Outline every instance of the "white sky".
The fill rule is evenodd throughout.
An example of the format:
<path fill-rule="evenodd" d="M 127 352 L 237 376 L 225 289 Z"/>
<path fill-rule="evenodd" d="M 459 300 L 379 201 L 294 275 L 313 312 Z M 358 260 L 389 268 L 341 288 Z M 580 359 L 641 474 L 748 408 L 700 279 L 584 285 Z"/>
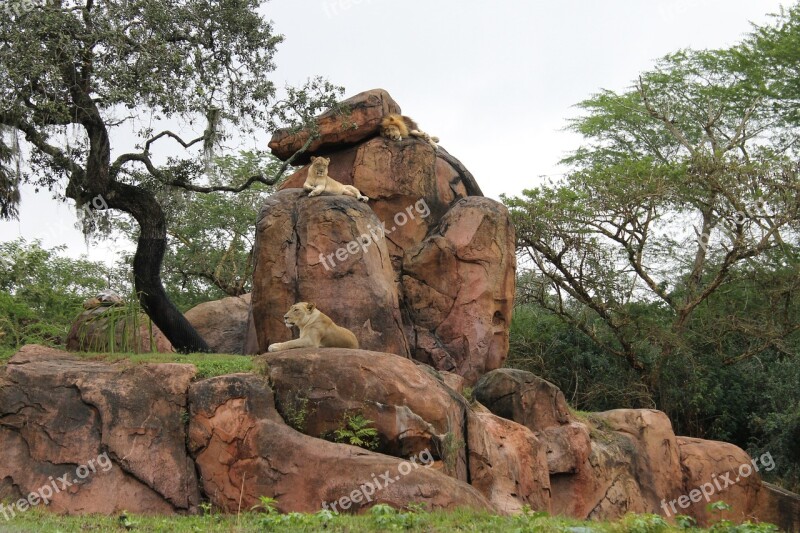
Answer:
<path fill-rule="evenodd" d="M 513 0 L 274 0 L 265 6 L 264 13 L 275 22 L 276 30 L 287 37 L 277 55 L 278 71 L 269 74 L 278 86 L 299 84 L 312 75 L 320 75 L 345 88 L 347 96 L 373 88 L 384 88 L 424 130 L 441 138 L 441 144 L 472 171 L 486 195 L 496 199 L 501 193 L 514 194 L 539 183 L 539 176 L 563 173 L 557 162 L 579 144 L 580 137 L 562 130 L 577 103 L 601 89 L 623 90 L 659 57 L 682 48 L 718 48 L 734 44 L 750 30 L 750 22 L 764 24 L 783 2 L 774 0 L 552 0 L 548 2 Z M 20 221 L 0 222 L 0 240 L 41 238 L 46 248 L 66 243 L 70 256 L 88 253 L 89 258 L 114 262 L 114 245 L 87 246 L 75 225 L 74 206 L 53 201 L 47 192 L 36 194 L 28 187 L 23 190 Z M 241 149 L 265 146 L 270 134 L 266 132 Z"/>

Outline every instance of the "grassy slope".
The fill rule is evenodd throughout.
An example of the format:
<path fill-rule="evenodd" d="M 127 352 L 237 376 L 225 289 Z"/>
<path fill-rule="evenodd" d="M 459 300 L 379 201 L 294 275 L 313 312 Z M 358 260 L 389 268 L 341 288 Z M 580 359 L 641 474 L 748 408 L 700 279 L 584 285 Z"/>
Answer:
<path fill-rule="evenodd" d="M 313 515 L 293 513 L 287 515 L 244 513 L 240 517 L 215 515 L 180 517 L 151 517 L 124 515 L 115 517 L 96 516 L 60 517 L 33 509 L 7 523 L 0 517 L 0 531 L 39 532 L 45 533 L 98 531 L 103 532 L 125 531 L 146 532 L 232 532 L 278 531 L 379 532 L 392 530 L 433 532 L 448 531 L 477 532 L 554 532 L 577 533 L 605 532 L 612 533 L 632 532 L 637 533 L 656 533 L 686 530 L 668 524 L 660 517 L 652 515 L 629 515 L 617 522 L 586 522 L 545 516 L 539 513 L 509 517 L 464 510 L 428 513 L 398 512 L 384 506 L 377 506 L 365 515 L 333 515 L 323 512 Z M 718 532 L 743 533 L 777 531 L 764 525 L 726 526 L 720 524 L 712 530 Z"/>
<path fill-rule="evenodd" d="M 253 370 L 252 358 L 248 356 L 225 354 L 206 354 L 202 353 L 190 354 L 167 353 L 163 354 L 157 353 L 145 353 L 141 354 L 125 353 L 91 353 L 77 352 L 71 354 L 78 358 L 107 361 L 111 362 L 125 360 L 129 361 L 135 364 L 148 363 L 185 363 L 195 365 L 198 370 L 197 379 L 241 372 L 249 372 Z M 0 366 L 4 365 L 17 350 L 0 350 Z"/>

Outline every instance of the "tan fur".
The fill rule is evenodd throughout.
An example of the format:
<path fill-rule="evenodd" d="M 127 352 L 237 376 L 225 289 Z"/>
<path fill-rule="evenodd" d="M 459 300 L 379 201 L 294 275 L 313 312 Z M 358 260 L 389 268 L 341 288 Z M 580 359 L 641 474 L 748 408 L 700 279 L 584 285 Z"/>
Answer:
<path fill-rule="evenodd" d="M 308 197 L 312 197 L 320 195 L 347 195 L 355 197 L 360 201 L 367 202 L 369 198 L 365 196 L 355 187 L 351 185 L 344 185 L 328 176 L 329 158 L 311 156 L 311 165 L 308 170 L 308 174 L 303 186 L 304 190 L 309 191 Z"/>
<path fill-rule="evenodd" d="M 271 344 L 268 348 L 268 352 L 273 352 L 305 347 L 333 347 L 358 349 L 359 345 L 355 335 L 347 329 L 336 325 L 330 318 L 317 309 L 314 303 L 300 302 L 291 306 L 284 316 L 284 322 L 287 327 L 297 326 L 300 331 L 299 338 L 285 342 Z"/>
<path fill-rule="evenodd" d="M 389 114 L 382 119 L 380 132 L 382 136 L 394 140 L 399 141 L 404 138 L 415 137 L 422 139 L 430 144 L 434 149 L 438 149 L 438 137 L 433 137 L 419 129 L 418 125 L 409 117 L 396 114 Z"/>

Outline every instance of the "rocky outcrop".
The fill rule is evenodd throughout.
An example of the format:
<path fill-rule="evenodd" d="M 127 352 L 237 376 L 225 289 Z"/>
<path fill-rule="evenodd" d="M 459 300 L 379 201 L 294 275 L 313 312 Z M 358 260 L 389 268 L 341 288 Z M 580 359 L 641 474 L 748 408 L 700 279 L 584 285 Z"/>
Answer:
<path fill-rule="evenodd" d="M 470 483 L 486 496 L 499 511 L 505 513 L 519 513 L 526 506 L 535 511 L 551 512 L 551 491 L 547 468 L 547 460 L 543 443 L 526 427 L 493 414 L 478 404 L 475 409 L 469 412 L 467 430 L 468 438 Z"/>
<path fill-rule="evenodd" d="M 283 418 L 300 431 L 311 436 L 325 435 L 331 440 L 336 429 L 347 426 L 347 416 L 358 416 L 371 421 L 378 434 L 377 451 L 397 457 L 409 458 L 427 451 L 436 463 L 436 468 L 462 481 L 468 480 L 465 449 L 466 437 L 465 431 L 467 404 L 463 397 L 446 387 L 436 378 L 411 361 L 390 354 L 346 349 L 298 349 L 261 356 L 260 360 L 265 362 L 276 399 L 277 407 Z"/>
<path fill-rule="evenodd" d="M 83 304 L 87 309 L 77 316 L 71 327 L 66 340 L 67 350 L 74 351 L 104 352 L 108 351 L 141 353 L 146 352 L 170 353 L 175 351 L 170 342 L 155 324 L 145 314 L 130 310 L 120 303 L 108 305 L 95 297 Z"/>
<path fill-rule="evenodd" d="M 384 241 L 371 239 L 371 229 L 379 227 L 379 222 L 370 208 L 350 197 L 340 196 L 322 196 L 308 199 L 301 189 L 287 189 L 274 194 L 267 200 L 258 217 L 252 300 L 252 309 L 260 351 L 265 352 L 269 344 L 291 340 L 293 332 L 284 325 L 283 316 L 292 304 L 301 301 L 312 302 L 336 323 L 355 332 L 361 348 L 407 356 L 409 352 L 400 314 L 398 293 Z"/>
<path fill-rule="evenodd" d="M 257 505 L 261 496 L 275 497 L 280 511 L 315 512 L 323 508 L 344 512 L 356 512 L 380 503 L 402 508 L 413 502 L 424 504 L 433 509 L 453 509 L 460 506 L 491 510 L 491 506 L 474 488 L 425 465 L 425 456 L 411 462 L 344 444 L 333 443 L 305 435 L 284 424 L 274 405 L 271 391 L 266 378 L 250 375 L 233 375 L 209 379 L 193 385 L 190 391 L 191 417 L 189 442 L 200 472 L 205 492 L 216 506 L 228 512 Z"/>
<path fill-rule="evenodd" d="M 785 490 L 772 484 L 764 482 L 759 493 L 757 504 L 753 514 L 761 521 L 775 524 L 782 530 L 791 533 L 800 532 L 800 495 Z"/>
<path fill-rule="evenodd" d="M 302 298 L 317 300 L 330 291 L 356 294 L 355 300 L 341 299 L 319 307 L 337 321 L 346 322 L 366 348 L 411 357 L 441 370 L 458 373 L 471 385 L 485 372 L 501 366 L 507 354 L 509 326 L 513 304 L 515 263 L 514 232 L 505 206 L 480 196 L 480 190 L 471 174 L 451 155 L 415 138 L 395 142 L 376 135 L 381 117 L 400 110 L 384 91 L 376 90 L 355 97 L 349 106 L 361 110 L 331 123 L 333 115 L 323 115 L 318 121 L 321 135 L 307 154 L 325 153 L 330 159 L 329 175 L 343 184 L 353 185 L 370 198 L 368 214 L 350 198 L 307 198 L 299 190 L 307 177 L 308 167 L 301 168 L 281 185 L 280 203 L 295 202 L 296 209 L 267 202 L 256 227 L 258 255 L 254 274 L 253 315 L 260 351 L 264 351 L 275 335 L 289 335 L 283 329 L 281 317 L 288 305 Z M 359 296 L 365 292 L 359 272 L 370 266 L 358 264 L 388 258 L 390 267 L 369 269 L 369 281 L 382 291 L 370 309 Z M 289 142 L 288 132 L 278 132 L 270 144 L 275 154 L 284 159 L 302 144 L 302 135 Z M 401 319 L 396 324 L 364 323 L 364 310 L 379 308 Z M 356 125 L 345 137 L 342 126 L 348 119 Z M 398 300 L 383 296 L 392 284 Z M 286 301 L 271 295 L 287 294 Z M 306 290 L 298 290 L 301 278 Z M 328 288 L 335 279 L 336 289 Z"/>
<path fill-rule="evenodd" d="M 340 103 L 337 108 L 324 113 L 317 118 L 318 137 L 311 143 L 306 152 L 298 157 L 294 164 L 306 164 L 311 155 L 320 155 L 358 142 L 377 134 L 382 118 L 390 113 L 400 113 L 400 108 L 385 90 L 377 89 L 360 93 Z M 304 145 L 310 134 L 308 130 L 295 131 L 285 129 L 276 131 L 268 146 L 274 155 L 283 160 L 288 159 Z"/>
<path fill-rule="evenodd" d="M 512 514 L 526 507 L 581 519 L 614 519 L 628 512 L 689 515 L 706 524 L 717 519 L 774 521 L 788 531 L 797 530 L 798 496 L 762 483 L 756 469 L 769 470 L 775 466 L 770 455 L 750 459 L 741 449 L 726 443 L 676 437 L 665 414 L 652 410 L 619 410 L 583 415 L 570 413 L 557 388 L 525 372 L 497 370 L 485 375 L 475 392 L 493 406 L 494 414 L 476 402 L 470 403 L 445 384 L 445 377 L 432 368 L 392 354 L 340 349 L 307 349 L 268 354 L 256 360 L 260 374 L 236 374 L 191 382 L 196 370 L 191 365 L 110 363 L 77 359 L 67 352 L 28 345 L 0 370 L 0 501 L 33 501 L 54 511 L 68 513 L 102 512 L 193 513 L 202 497 L 228 513 L 250 508 L 263 496 L 276 498 L 279 510 L 313 512 L 322 508 L 357 513 L 379 502 L 402 508 L 416 502 L 438 509 L 468 507 Z M 371 451 L 334 441 L 332 432 L 346 427 L 347 417 L 359 416 L 378 432 L 377 450 Z M 709 501 L 725 500 L 732 510 L 708 512 L 705 494 Z M 43 487 L 57 487 L 42 502 Z"/>
<path fill-rule="evenodd" d="M 251 295 L 249 293 L 238 297 L 228 297 L 218 300 L 202 303 L 185 312 L 185 317 L 198 333 L 203 338 L 213 353 L 240 354 L 246 353 L 245 346 L 248 332 Z"/>
<path fill-rule="evenodd" d="M 570 421 L 569 409 L 563 394 L 555 385 L 529 372 L 513 369 L 499 369 L 486 374 L 478 381 L 473 390 L 474 398 L 498 416 L 515 421 L 534 431 L 538 431 L 549 427 L 565 425 Z"/>
<path fill-rule="evenodd" d="M 683 485 L 680 497 L 673 502 L 668 498 L 669 512 L 689 515 L 695 517 L 701 525 L 708 525 L 714 521 L 724 518 L 738 522 L 753 518 L 762 484 L 757 468 L 761 468 L 756 457 L 752 459 L 741 448 L 729 443 L 684 437 L 678 437 L 677 442 L 680 452 L 680 460 L 683 473 Z M 727 511 L 710 511 L 706 505 L 721 500 L 732 507 Z"/>
<path fill-rule="evenodd" d="M 124 510 L 141 513 L 193 512 L 197 507 L 199 494 L 194 465 L 186 452 L 184 424 L 187 388 L 196 371 L 192 365 L 170 364 L 148 365 L 112 364 L 74 359 L 67 353 L 34 345 L 23 348 L 11 359 L 0 377 L 0 448 L 4 451 L 0 465 L 0 480 L 9 480 L 0 500 L 23 498 L 58 481 L 47 508 L 57 512 L 110 514 Z"/>
<path fill-rule="evenodd" d="M 405 253 L 402 270 L 402 288 L 405 308 L 413 326 L 415 343 L 414 358 L 440 369 L 457 372 L 472 384 L 486 372 L 500 367 L 507 356 L 509 345 L 509 331 L 515 286 L 515 236 L 504 207 L 487 198 L 469 197 L 456 202 L 441 219 L 437 227 L 418 245 Z"/>

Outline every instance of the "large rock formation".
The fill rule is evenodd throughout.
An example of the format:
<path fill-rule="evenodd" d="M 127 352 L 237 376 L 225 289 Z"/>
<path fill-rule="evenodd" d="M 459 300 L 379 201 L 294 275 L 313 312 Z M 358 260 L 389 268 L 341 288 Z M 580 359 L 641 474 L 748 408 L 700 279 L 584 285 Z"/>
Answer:
<path fill-rule="evenodd" d="M 290 340 L 293 333 L 284 326 L 283 316 L 292 304 L 301 301 L 312 302 L 339 325 L 348 328 L 356 334 L 361 348 L 407 356 L 409 352 L 403 329 L 397 290 L 384 241 L 370 239 L 370 229 L 380 226 L 377 217 L 367 206 L 350 197 L 337 196 L 306 197 L 301 189 L 287 189 L 272 195 L 267 201 L 258 218 L 252 305 L 259 345 L 264 352 L 271 343 Z"/>
<path fill-rule="evenodd" d="M 439 379 L 411 361 L 390 354 L 342 349 L 299 349 L 263 356 L 275 394 L 278 410 L 286 420 L 296 420 L 295 428 L 310 436 L 331 435 L 342 426 L 347 416 L 358 414 L 371 421 L 378 432 L 378 451 L 398 457 L 409 458 L 428 450 L 439 469 L 463 481 L 468 480 L 465 449 L 467 401 L 442 383 Z"/>
<path fill-rule="evenodd" d="M 112 514 L 123 510 L 145 513 L 193 512 L 198 504 L 199 494 L 194 465 L 187 452 L 183 418 L 186 411 L 186 391 L 196 371 L 195 366 L 176 364 L 131 365 L 127 363 L 112 364 L 74 359 L 66 353 L 30 344 L 13 357 L 0 375 L 0 449 L 4 450 L 0 468 L 0 501 L 24 498 L 59 479 L 48 507 L 56 512 Z M 90 460 L 95 466 L 88 471 L 79 469 L 89 466 Z M 103 453 L 108 461 L 99 458 Z"/>
<path fill-rule="evenodd" d="M 324 154 L 330 158 L 329 175 L 342 183 L 353 185 L 371 199 L 367 208 L 348 197 L 308 197 L 300 190 L 307 174 L 307 167 L 301 168 L 282 185 L 282 191 L 269 199 L 258 217 L 253 299 L 253 315 L 260 351 L 265 351 L 269 343 L 288 339 L 289 333 L 282 325 L 282 315 L 295 300 L 310 300 L 338 323 L 353 329 L 364 348 L 406 356 L 461 375 L 471 384 L 487 371 L 501 366 L 508 352 L 508 334 L 513 302 L 515 264 L 514 233 L 505 206 L 480 196 L 480 190 L 467 170 L 441 147 L 437 152 L 428 144 L 413 138 L 397 142 L 376 136 L 381 117 L 400 109 L 383 90 L 365 92 L 347 101 L 352 115 L 325 114 L 318 120 L 321 134 L 306 154 Z M 270 144 L 275 154 L 286 160 L 305 140 L 304 134 L 277 132 Z"/>
<path fill-rule="evenodd" d="M 281 511 L 315 512 L 323 508 L 346 512 L 355 512 L 379 503 L 403 508 L 413 502 L 425 504 L 431 509 L 453 509 L 457 507 L 491 509 L 491 505 L 473 487 L 432 469 L 423 456 L 414 463 L 345 444 L 333 443 L 304 435 L 284 424 L 274 405 L 272 394 L 267 379 L 251 375 L 233 375 L 214 378 L 193 385 L 190 391 L 191 418 L 190 429 L 190 446 L 198 464 L 205 492 L 214 504 L 229 512 L 258 505 L 260 496 L 276 497 Z"/>
<path fill-rule="evenodd" d="M 258 360 L 261 374 L 235 374 L 193 382 L 195 370 L 191 365 L 159 364 L 136 365 L 80 360 L 69 354 L 38 346 L 27 346 L 0 370 L 0 501 L 29 502 L 64 513 L 115 512 L 182 513 L 195 511 L 202 497 L 227 513 L 253 507 L 261 496 L 275 497 L 279 510 L 311 512 L 324 508 L 357 513 L 379 502 L 402 508 L 416 502 L 444 510 L 462 506 L 513 514 L 526 507 L 579 518 L 612 519 L 633 511 L 675 516 L 673 509 L 707 524 L 719 517 L 735 521 L 769 519 L 788 531 L 797 531 L 800 497 L 761 482 L 755 467 L 771 469 L 771 457 L 751 458 L 731 444 L 676 437 L 665 414 L 651 410 L 616 410 L 579 417 L 569 411 L 558 388 L 525 372 L 497 370 L 484 376 L 475 391 L 495 412 L 467 401 L 447 386 L 439 372 L 396 355 L 359 350 L 305 349 L 265 355 Z M 323 439 L 358 414 L 379 433 L 375 452 Z M 70 484 L 42 501 L 36 494 L 60 477 Z M 732 505 L 731 511 L 707 513 L 705 493 L 710 501 L 723 500 Z"/>

